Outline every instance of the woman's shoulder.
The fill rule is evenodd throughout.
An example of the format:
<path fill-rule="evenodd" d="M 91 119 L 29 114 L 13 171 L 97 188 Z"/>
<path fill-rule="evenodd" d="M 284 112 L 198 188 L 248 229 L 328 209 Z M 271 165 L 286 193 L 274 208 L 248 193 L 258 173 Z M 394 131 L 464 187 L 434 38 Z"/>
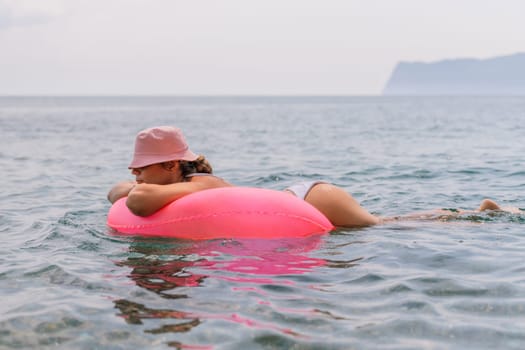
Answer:
<path fill-rule="evenodd" d="M 186 175 L 187 178 L 198 177 L 207 176 L 216 177 L 215 175 L 208 173 L 193 173 Z"/>
<path fill-rule="evenodd" d="M 222 186 L 233 186 L 230 184 L 222 178 L 212 174 L 206 173 L 193 173 L 186 176 L 186 178 L 191 182 L 206 182 L 210 183 L 211 182 L 219 184 Z"/>

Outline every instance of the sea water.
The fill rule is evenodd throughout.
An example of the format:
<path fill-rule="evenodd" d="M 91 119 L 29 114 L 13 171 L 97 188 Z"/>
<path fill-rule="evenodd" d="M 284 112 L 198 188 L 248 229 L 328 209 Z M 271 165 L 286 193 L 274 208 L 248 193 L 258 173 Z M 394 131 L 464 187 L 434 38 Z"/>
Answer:
<path fill-rule="evenodd" d="M 475 209 L 483 198 L 493 198 L 504 206 L 525 207 L 525 98 L 514 97 L 157 97 L 0 97 L 0 168 L 3 174 L 0 195 L 0 348 L 11 349 L 390 349 L 523 349 L 525 345 L 525 215 L 520 213 L 477 213 L 426 220 L 403 220 L 368 228 L 336 230 L 327 235 L 293 240 L 238 240 L 188 241 L 117 236 L 106 226 L 107 190 L 118 181 L 133 178 L 127 169 L 132 153 L 135 133 L 144 128 L 159 125 L 175 125 L 183 129 L 193 151 L 206 155 L 218 175 L 237 185 L 281 189 L 298 181 L 316 179 L 332 182 L 350 192 L 366 209 L 380 216 L 395 216 L 442 208 Z"/>

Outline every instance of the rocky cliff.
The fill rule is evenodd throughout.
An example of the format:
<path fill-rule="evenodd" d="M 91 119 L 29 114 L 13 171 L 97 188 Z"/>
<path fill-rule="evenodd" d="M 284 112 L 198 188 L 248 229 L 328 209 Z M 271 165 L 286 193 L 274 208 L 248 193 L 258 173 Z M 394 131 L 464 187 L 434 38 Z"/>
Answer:
<path fill-rule="evenodd" d="M 416 62 L 401 62 L 397 64 L 383 91 L 383 95 L 525 95 L 525 53 L 517 53 L 512 55 L 483 59 L 454 59 L 428 63 Z"/>

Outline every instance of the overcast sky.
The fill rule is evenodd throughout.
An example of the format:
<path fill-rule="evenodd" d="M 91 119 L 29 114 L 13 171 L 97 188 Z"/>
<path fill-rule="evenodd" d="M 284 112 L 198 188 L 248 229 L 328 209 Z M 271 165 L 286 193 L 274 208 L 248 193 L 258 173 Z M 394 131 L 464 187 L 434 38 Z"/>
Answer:
<path fill-rule="evenodd" d="M 449 58 L 485 58 L 525 51 L 525 1 L 518 0 L 190 0 L 0 0 L 0 95 L 33 94 L 238 94 L 308 94 L 379 95 L 398 61 L 434 61 Z"/>

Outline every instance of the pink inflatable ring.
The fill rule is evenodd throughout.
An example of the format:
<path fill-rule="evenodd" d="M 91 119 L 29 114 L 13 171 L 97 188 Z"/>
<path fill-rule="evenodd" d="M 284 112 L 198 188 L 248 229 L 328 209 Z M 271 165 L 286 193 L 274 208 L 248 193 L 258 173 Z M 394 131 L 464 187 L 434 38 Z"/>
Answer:
<path fill-rule="evenodd" d="M 131 213 L 126 205 L 126 198 L 122 198 L 113 204 L 109 211 L 107 225 L 120 233 L 145 236 L 171 237 L 184 239 L 201 240 L 223 238 L 269 238 L 267 239 L 303 237 L 330 232 L 334 227 L 325 216 L 310 204 L 288 193 L 272 190 L 243 187 L 228 187 L 197 192 L 174 201 L 148 217 L 140 217 Z"/>

